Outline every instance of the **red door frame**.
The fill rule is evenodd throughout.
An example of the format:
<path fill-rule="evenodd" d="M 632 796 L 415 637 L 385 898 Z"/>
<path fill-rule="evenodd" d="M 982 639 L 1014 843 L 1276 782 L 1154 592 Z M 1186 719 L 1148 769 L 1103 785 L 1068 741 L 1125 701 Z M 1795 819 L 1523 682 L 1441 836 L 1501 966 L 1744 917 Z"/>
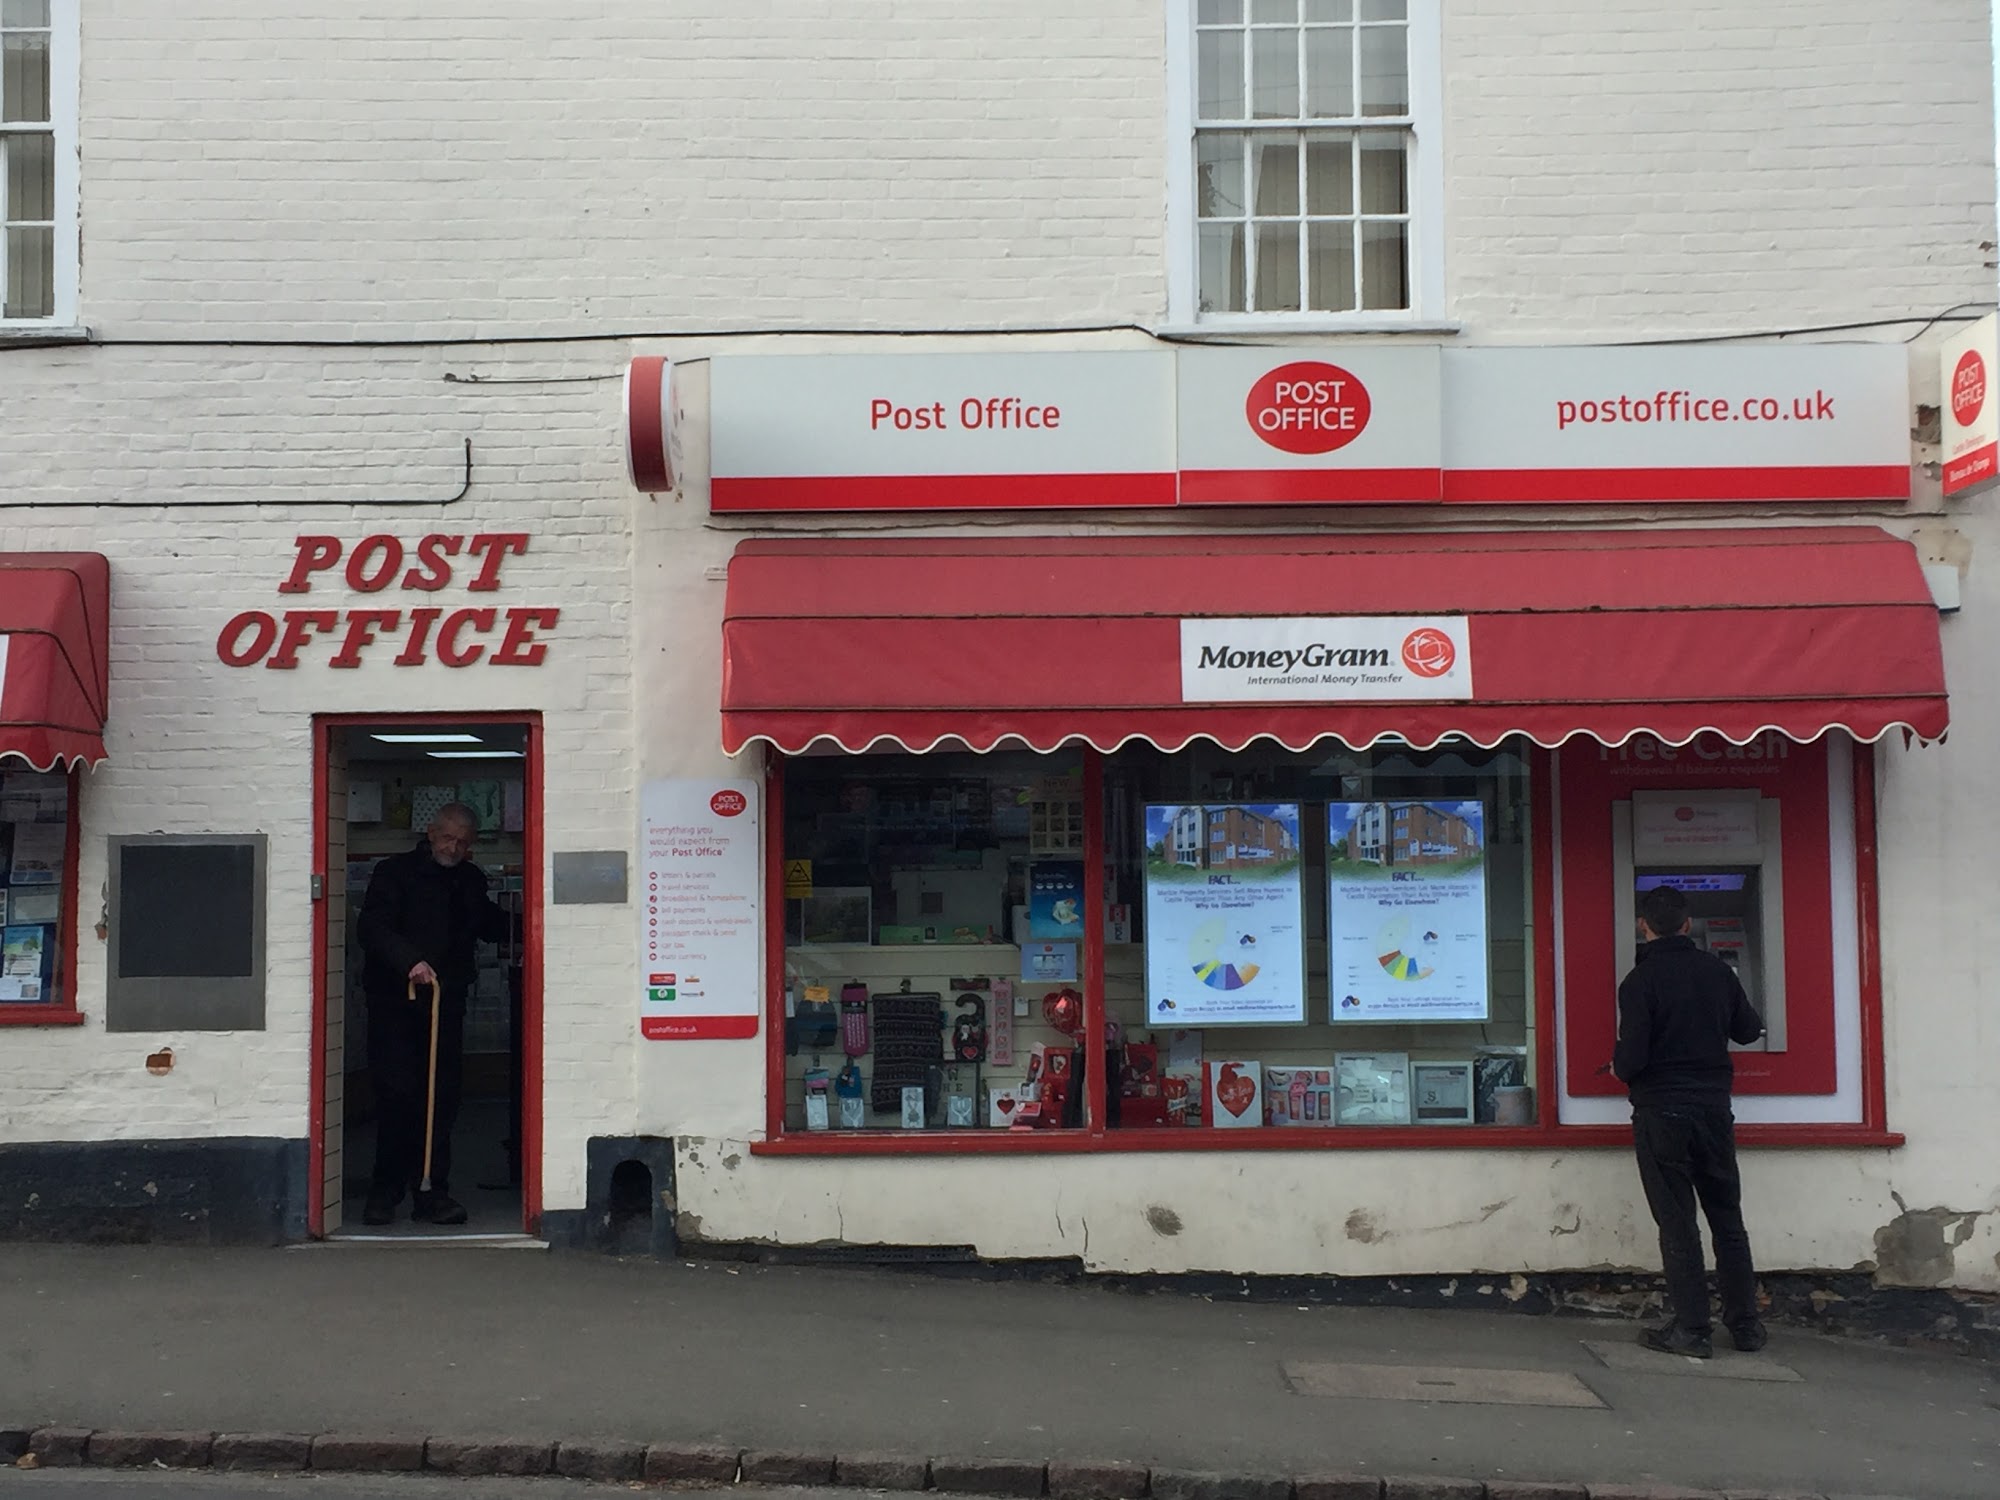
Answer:
<path fill-rule="evenodd" d="M 391 726 L 402 729 L 471 724 L 511 725 L 525 728 L 523 867 L 522 1132 L 520 1143 L 524 1233 L 536 1233 L 541 1215 L 543 1116 L 543 724 L 539 712 L 481 712 L 473 713 L 344 713 L 313 716 L 312 869 L 326 882 L 336 877 L 328 868 L 327 772 L 332 732 L 336 729 Z M 325 1237 L 324 1174 L 326 1103 L 327 934 L 320 901 L 313 901 L 311 926 L 312 1002 L 310 1066 L 308 1230 L 313 1238 Z"/>

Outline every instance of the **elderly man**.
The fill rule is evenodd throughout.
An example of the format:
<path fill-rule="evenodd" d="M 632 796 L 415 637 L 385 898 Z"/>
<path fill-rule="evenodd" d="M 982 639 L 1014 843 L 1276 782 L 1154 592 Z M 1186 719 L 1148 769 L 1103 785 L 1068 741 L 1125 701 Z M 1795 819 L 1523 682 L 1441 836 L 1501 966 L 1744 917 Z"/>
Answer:
<path fill-rule="evenodd" d="M 450 1197 L 451 1135 L 460 1099 L 464 1017 L 475 970 L 474 943 L 506 939 L 517 921 L 488 898 L 486 875 L 468 859 L 479 832 L 476 814 L 455 802 L 438 809 L 423 840 L 408 852 L 381 860 L 372 874 L 359 918 L 359 939 L 365 955 L 363 980 L 368 1012 L 368 1062 L 377 1105 L 378 1132 L 375 1163 L 362 1221 L 371 1226 L 391 1223 L 406 1190 L 416 1190 L 413 1219 L 440 1225 L 464 1224 L 466 1208 Z M 430 984 L 441 988 L 430 1191 L 420 1190 L 430 1054 Z M 408 996 L 413 982 L 419 988 L 415 1003 Z"/>

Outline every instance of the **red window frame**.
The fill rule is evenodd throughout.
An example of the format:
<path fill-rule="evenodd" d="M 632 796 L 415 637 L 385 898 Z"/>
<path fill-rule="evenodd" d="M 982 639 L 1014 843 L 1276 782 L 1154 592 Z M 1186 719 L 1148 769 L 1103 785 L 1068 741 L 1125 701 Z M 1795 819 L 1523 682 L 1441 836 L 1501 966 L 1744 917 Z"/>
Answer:
<path fill-rule="evenodd" d="M 67 770 L 67 806 L 62 904 L 57 926 L 57 952 L 62 965 L 56 996 L 41 1003 L 0 1003 L 0 1026 L 73 1026 L 82 1024 L 85 1018 L 78 1005 L 78 933 L 77 912 L 80 884 L 80 774 L 74 766 Z M 0 771 L 7 770 L 9 763 L 0 760 Z"/>
<path fill-rule="evenodd" d="M 752 1155 L 782 1157 L 916 1157 L 1027 1154 L 1401 1150 L 1631 1148 L 1630 1125 L 1561 1125 L 1558 1119 L 1554 853 L 1556 848 L 1554 756 L 1538 747 L 1530 752 L 1532 904 L 1535 941 L 1535 1124 L 1524 1126 L 1401 1126 L 1304 1131 L 1118 1130 L 1108 1129 L 1104 1068 L 1087 1067 L 1085 1125 L 1069 1130 L 787 1132 L 785 1127 L 784 978 L 783 867 L 785 757 L 773 750 L 765 766 L 766 1139 L 750 1143 Z M 1864 1116 L 1862 1124 L 1739 1124 L 1736 1137 L 1742 1146 L 1791 1147 L 1899 1146 L 1905 1138 L 1886 1129 L 1879 952 L 1874 747 L 1857 743 L 1853 754 Z M 1103 755 L 1087 745 L 1083 751 L 1083 785 L 1087 814 L 1084 889 L 1101 894 L 1104 888 Z M 1081 971 L 1086 1002 L 1086 1055 L 1103 1056 L 1104 1033 L 1102 912 L 1085 924 Z"/>

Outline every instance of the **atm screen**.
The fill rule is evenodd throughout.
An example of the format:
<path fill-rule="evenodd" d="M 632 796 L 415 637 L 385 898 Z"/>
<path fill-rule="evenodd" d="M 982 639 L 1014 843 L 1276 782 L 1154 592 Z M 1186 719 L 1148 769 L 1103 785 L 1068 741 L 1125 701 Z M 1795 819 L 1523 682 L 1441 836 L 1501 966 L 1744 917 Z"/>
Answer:
<path fill-rule="evenodd" d="M 1699 873 L 1695 872 L 1643 873 L 1636 877 L 1636 889 L 1641 892 L 1664 887 L 1686 892 L 1715 893 L 1744 891 L 1747 876 L 1741 872 Z"/>

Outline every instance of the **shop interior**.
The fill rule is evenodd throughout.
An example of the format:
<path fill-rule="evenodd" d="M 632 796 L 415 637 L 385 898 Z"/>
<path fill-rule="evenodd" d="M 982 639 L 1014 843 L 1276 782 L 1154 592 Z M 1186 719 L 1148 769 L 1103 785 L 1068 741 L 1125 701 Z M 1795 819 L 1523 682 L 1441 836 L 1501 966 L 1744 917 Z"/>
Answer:
<path fill-rule="evenodd" d="M 1291 1129 L 1533 1123 L 1534 1031 L 1528 768 L 1525 746 L 1287 750 L 1271 744 L 1232 752 L 1201 741 L 1175 754 L 1134 745 L 1104 758 L 1102 806 L 1086 804 L 1080 755 L 804 756 L 787 762 L 784 786 L 786 1131 L 1073 1130 L 1085 1122 L 1082 923 L 1094 914 L 1104 931 L 1107 1125 L 1112 1129 L 1239 1128 Z M 1104 821 L 1105 890 L 1083 890 L 1084 832 L 1089 818 Z"/>
<path fill-rule="evenodd" d="M 459 726 L 394 723 L 331 730 L 332 787 L 345 786 L 329 810 L 329 915 L 345 943 L 330 944 L 326 1215 L 329 1232 L 344 1238 L 462 1237 L 519 1234 L 523 1224 L 521 1153 L 523 952 L 515 942 L 477 944 L 476 979 L 467 1001 L 463 1057 L 463 1095 L 453 1135 L 450 1195 L 468 1208 L 466 1225 L 442 1226 L 413 1222 L 407 1194 L 389 1226 L 364 1226 L 361 1219 L 374 1159 L 376 1117 L 368 1070 L 367 1013 L 357 924 L 371 874 L 380 859 L 415 848 L 438 808 L 454 801 L 472 809 L 481 828 L 469 859 L 485 873 L 492 901 L 511 912 L 522 909 L 525 865 L 527 731 L 524 725 L 480 723 Z"/>
<path fill-rule="evenodd" d="M 61 938 L 69 853 L 71 778 L 62 771 L 37 772 L 18 761 L 0 760 L 0 1007 L 57 1007 L 65 1003 L 69 988 L 65 947 Z"/>

